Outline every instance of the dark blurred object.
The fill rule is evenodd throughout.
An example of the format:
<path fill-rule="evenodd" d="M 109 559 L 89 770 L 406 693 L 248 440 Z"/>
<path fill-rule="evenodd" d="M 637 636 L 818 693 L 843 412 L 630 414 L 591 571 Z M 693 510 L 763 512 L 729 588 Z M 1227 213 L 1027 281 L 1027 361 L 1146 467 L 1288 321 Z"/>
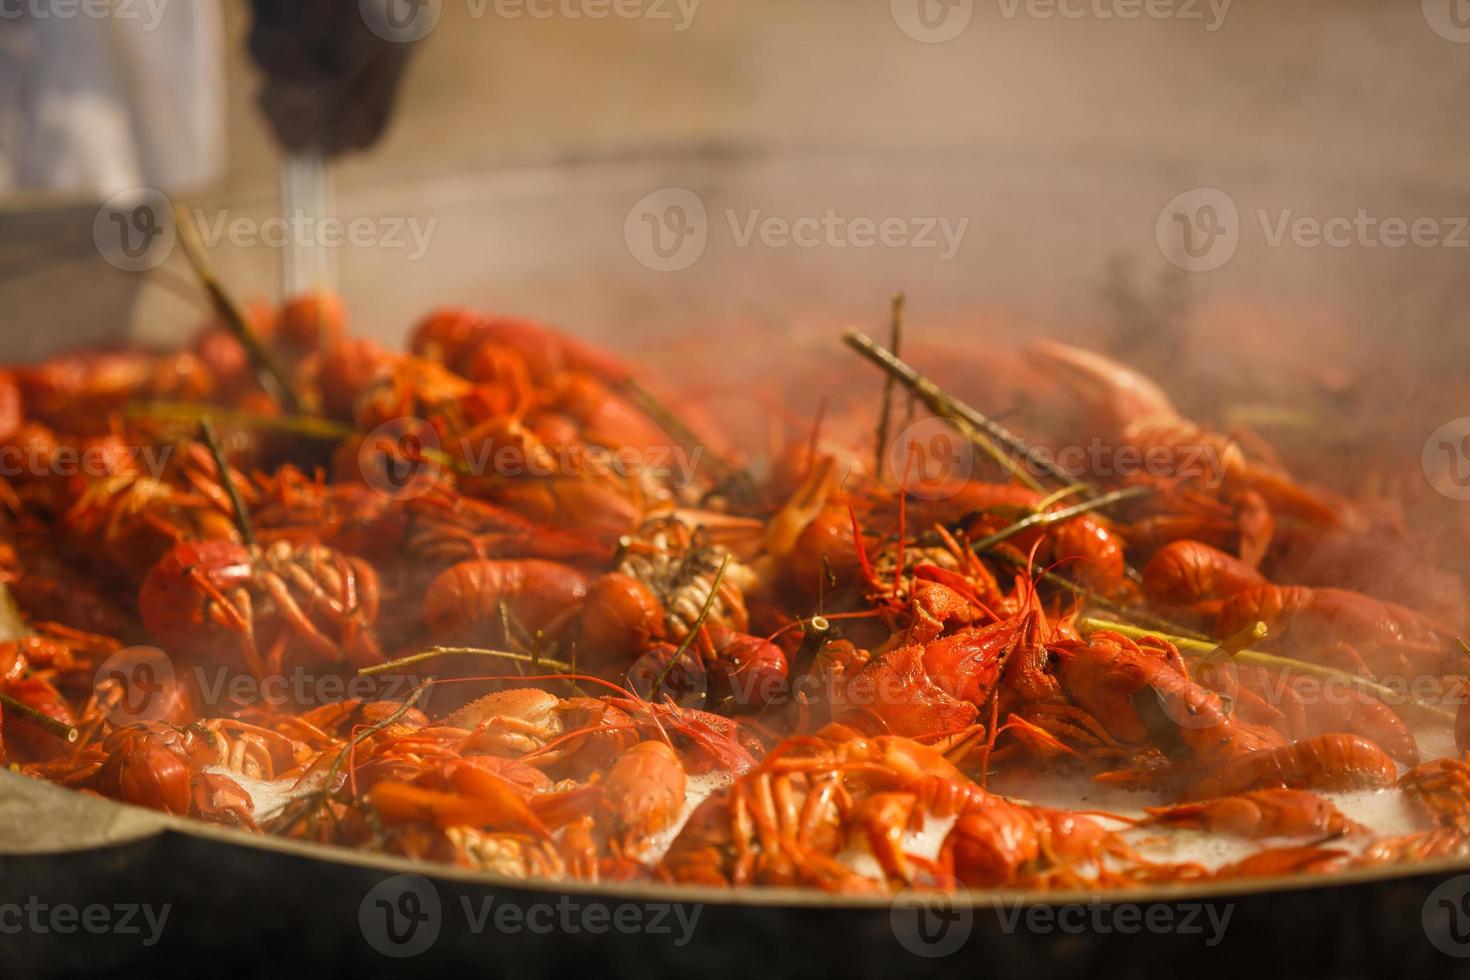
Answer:
<path fill-rule="evenodd" d="M 389 932 L 393 907 L 374 895 L 400 895 L 416 881 L 392 873 L 437 870 L 400 864 L 378 869 L 332 849 L 237 846 L 238 838 L 170 833 L 118 847 L 57 855 L 0 856 L 0 903 L 15 934 L 0 939 L 0 975 L 17 978 L 97 976 L 197 977 L 372 976 L 510 978 L 594 975 L 600 980 L 698 977 L 702 980 L 835 976 L 853 980 L 953 980 L 960 977 L 1011 980 L 1186 977 L 1195 980 L 1283 977 L 1352 980 L 1470 977 L 1470 960 L 1441 953 L 1426 934 L 1426 922 L 1442 944 L 1452 939 L 1459 911 L 1442 895 L 1456 868 L 1322 884 L 1321 880 L 1193 895 L 1189 890 L 1117 903 L 1082 895 L 1068 904 L 1021 904 L 1001 893 L 975 895 L 974 905 L 868 902 L 849 896 L 776 894 L 761 902 L 729 900 L 718 892 L 683 893 L 644 886 L 563 891 L 561 886 L 459 876 L 422 885 L 437 899 L 405 933 Z M 102 907 L 119 929 L 78 928 L 78 912 Z M 68 933 L 48 926 L 52 910 L 72 911 Z M 140 906 L 167 917 L 156 930 Z M 622 926 L 629 909 L 647 929 Z M 41 929 L 27 927 L 32 908 L 39 909 Z"/>
<path fill-rule="evenodd" d="M 329 156 L 369 147 L 381 136 L 393 108 L 398 86 L 415 45 L 386 39 L 371 31 L 356 0 L 251 0 L 255 15 L 248 50 L 267 78 L 257 100 L 282 146 L 289 151 L 317 150 Z"/>

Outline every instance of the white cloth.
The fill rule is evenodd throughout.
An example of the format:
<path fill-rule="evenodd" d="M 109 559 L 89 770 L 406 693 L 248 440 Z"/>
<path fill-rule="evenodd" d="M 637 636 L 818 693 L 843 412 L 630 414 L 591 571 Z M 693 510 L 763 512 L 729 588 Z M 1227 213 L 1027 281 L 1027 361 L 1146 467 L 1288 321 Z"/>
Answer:
<path fill-rule="evenodd" d="M 224 158 L 223 23 L 218 0 L 0 0 L 0 195 L 31 190 L 99 200 L 130 188 L 189 189 L 218 179 Z"/>

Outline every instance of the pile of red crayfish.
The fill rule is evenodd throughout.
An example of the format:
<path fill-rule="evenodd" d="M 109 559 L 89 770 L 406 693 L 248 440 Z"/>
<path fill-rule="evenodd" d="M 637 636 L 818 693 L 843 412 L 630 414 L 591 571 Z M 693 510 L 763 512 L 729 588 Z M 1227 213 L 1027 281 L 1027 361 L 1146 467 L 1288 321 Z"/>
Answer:
<path fill-rule="evenodd" d="M 261 833 L 448 863 L 516 877 L 798 887 L 875 894 L 911 887 L 1118 888 L 1176 880 L 1273 875 L 1470 854 L 1470 721 L 1456 601 L 1403 605 L 1404 583 L 1362 575 L 1391 548 L 1412 555 L 1415 542 L 1360 500 L 1295 480 L 1262 439 L 1185 419 L 1155 382 L 1094 352 L 1038 340 L 1013 360 L 1046 384 L 1017 436 L 860 333 L 846 342 L 892 378 L 881 412 L 833 408 L 813 426 L 773 417 L 776 446 L 742 446 L 697 399 L 675 398 L 612 354 L 530 320 L 442 309 L 415 326 L 405 353 L 348 334 L 341 301 L 322 292 L 207 326 L 177 351 L 86 350 L 0 371 L 0 577 L 9 611 L 0 627 L 0 760 L 10 769 L 90 794 Z M 1388 828 L 1354 811 L 1371 794 L 1402 794 L 1413 821 Z M 1204 861 L 1178 846 L 1206 835 L 1233 839 L 1234 859 Z M 1087 812 L 1065 808 L 1065 785 L 1088 788 Z"/>

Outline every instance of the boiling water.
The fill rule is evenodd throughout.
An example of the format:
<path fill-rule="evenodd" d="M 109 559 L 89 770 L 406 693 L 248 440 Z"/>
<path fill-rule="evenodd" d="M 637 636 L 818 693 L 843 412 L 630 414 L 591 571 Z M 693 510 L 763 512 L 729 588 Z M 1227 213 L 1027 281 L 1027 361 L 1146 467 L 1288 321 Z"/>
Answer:
<path fill-rule="evenodd" d="M 1138 827 L 1100 814 L 1106 813 L 1128 818 L 1144 817 L 1146 808 L 1165 805 L 1170 801 L 1162 794 L 1107 786 L 1081 776 L 997 776 L 987 787 L 1015 802 L 1070 810 L 1097 811 L 1095 818 L 1107 828 L 1118 831 L 1143 857 L 1160 862 L 1191 862 L 1213 869 L 1241 860 L 1263 847 L 1297 843 L 1301 840 L 1249 840 L 1185 828 Z M 1362 849 L 1373 837 L 1393 837 L 1426 830 L 1428 823 L 1398 789 L 1321 792 L 1349 819 L 1367 828 L 1371 833 L 1332 840 L 1331 847 L 1352 853 Z M 210 771 L 233 778 L 253 799 L 257 821 L 265 821 L 281 813 L 290 802 L 311 794 L 315 787 L 294 785 L 289 781 L 265 781 L 247 778 L 218 766 Z M 661 860 L 698 806 L 734 781 L 726 773 L 688 776 L 685 804 L 677 819 L 652 839 L 651 854 Z M 927 818 L 923 826 L 904 835 L 903 851 L 920 859 L 935 860 L 956 818 Z M 882 871 L 861 835 L 856 835 L 837 859 L 856 873 L 882 878 Z M 1451 733 L 1441 730 L 1421 730 L 1417 735 L 1423 758 L 1432 759 L 1456 753 Z"/>

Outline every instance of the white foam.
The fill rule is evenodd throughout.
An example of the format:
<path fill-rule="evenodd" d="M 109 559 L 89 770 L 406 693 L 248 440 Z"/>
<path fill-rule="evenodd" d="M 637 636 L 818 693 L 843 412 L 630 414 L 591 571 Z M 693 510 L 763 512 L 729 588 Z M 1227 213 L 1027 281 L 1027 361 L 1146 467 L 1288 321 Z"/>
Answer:
<path fill-rule="evenodd" d="M 1069 810 L 1097 810 L 1130 818 L 1145 817 L 1145 808 L 1169 805 L 1168 796 L 1148 791 L 1123 789 L 1097 783 L 1084 776 L 1013 776 L 994 779 L 990 788 L 1021 802 Z M 1212 869 L 1238 861 L 1264 848 L 1304 843 L 1300 838 L 1247 839 L 1182 827 L 1132 827 L 1128 823 L 1097 816 L 1099 823 L 1118 831 L 1146 858 L 1162 862 L 1193 862 Z M 1401 836 L 1427 829 L 1428 821 L 1398 788 L 1318 793 L 1334 804 L 1345 817 L 1371 830 L 1372 836 L 1358 835 L 1336 839 L 1326 846 L 1357 853 L 1375 837 Z"/>
<path fill-rule="evenodd" d="M 956 815 L 943 818 L 926 817 L 923 826 L 918 831 L 908 831 L 902 838 L 902 853 L 925 860 L 933 860 L 937 858 L 944 842 L 957 820 Z M 883 873 L 877 858 L 872 854 L 865 836 L 858 834 L 853 836 L 847 848 L 836 856 L 838 861 L 856 873 L 877 879 L 883 879 Z"/>
<path fill-rule="evenodd" d="M 281 813 L 290 802 L 308 795 L 312 792 L 311 788 L 298 786 L 295 780 L 264 781 L 244 776 L 223 766 L 208 767 L 205 772 L 224 776 L 234 781 L 249 795 L 252 801 L 254 818 L 259 822 L 264 822 Z"/>
<path fill-rule="evenodd" d="M 1248 839 L 1182 827 L 1134 827 L 1125 820 L 1109 819 L 1104 813 L 1135 819 L 1145 817 L 1145 808 L 1168 805 L 1172 800 L 1160 793 L 1126 789 L 1095 782 L 1087 776 L 1044 775 L 1011 773 L 992 779 L 988 788 L 1018 803 L 1075 811 L 1100 811 L 1088 814 L 1105 827 L 1117 831 L 1146 859 L 1166 863 L 1194 863 L 1213 869 L 1239 861 L 1264 848 L 1304 843 L 1300 838 Z M 1394 837 L 1428 829 L 1428 820 L 1399 789 L 1392 788 L 1320 793 L 1349 819 L 1371 830 L 1371 834 L 1339 838 L 1325 845 L 1357 854 L 1376 837 Z M 956 819 L 928 819 L 920 830 L 906 834 L 903 847 L 905 853 L 928 860 L 935 859 Z M 849 868 L 863 875 L 881 877 L 880 865 L 859 836 L 837 858 Z M 1433 740 L 1421 738 L 1421 745 L 1434 745 Z"/>
<path fill-rule="evenodd" d="M 712 795 L 733 783 L 733 777 L 727 773 L 712 773 L 687 776 L 685 804 L 678 819 L 662 832 L 651 839 L 651 853 L 655 862 L 662 859 L 697 807 Z"/>
<path fill-rule="evenodd" d="M 987 788 L 1019 803 L 1076 811 L 1100 811 L 1089 814 L 1106 828 L 1117 831 L 1146 859 L 1171 863 L 1191 862 L 1213 869 L 1242 859 L 1263 848 L 1302 843 L 1300 839 L 1246 839 L 1184 827 L 1134 827 L 1126 821 L 1109 819 L 1104 812 L 1132 819 L 1145 816 L 1145 808 L 1166 805 L 1172 801 L 1161 793 L 1121 788 L 1095 782 L 1087 776 L 1011 773 L 993 777 Z M 1398 788 L 1319 793 L 1351 820 L 1368 828 L 1376 838 L 1399 836 L 1427 829 L 1428 821 Z M 292 801 L 313 792 L 291 780 L 267 781 L 247 778 L 220 766 L 206 770 L 230 777 L 251 796 L 257 822 L 276 816 Z M 735 780 L 728 772 L 688 776 L 685 802 L 678 819 L 653 839 L 650 853 L 654 861 L 661 860 L 699 805 Z M 956 817 L 928 818 L 919 830 L 907 832 L 903 840 L 903 852 L 924 860 L 936 859 Z M 881 879 L 881 869 L 862 835 L 857 833 L 836 859 L 857 873 Z M 1420 732 L 1420 746 L 1443 755 L 1454 754 L 1452 736 L 1442 732 Z M 1333 840 L 1328 846 L 1355 853 L 1371 842 L 1372 836 L 1358 835 Z"/>

